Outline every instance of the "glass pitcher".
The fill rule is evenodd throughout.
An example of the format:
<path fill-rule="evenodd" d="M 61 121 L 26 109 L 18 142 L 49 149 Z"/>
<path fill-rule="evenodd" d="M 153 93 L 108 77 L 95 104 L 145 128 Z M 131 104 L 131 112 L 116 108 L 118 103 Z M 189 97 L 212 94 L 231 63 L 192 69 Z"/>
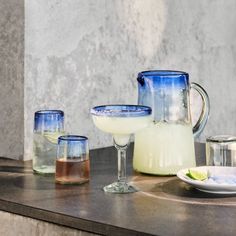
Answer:
<path fill-rule="evenodd" d="M 135 134 L 135 141 L 133 165 L 134 169 L 140 172 L 159 175 L 174 175 L 181 169 L 196 166 L 194 144 L 194 137 L 198 137 L 205 127 L 209 114 L 210 104 L 208 96 L 205 90 L 199 85 L 195 83 L 189 83 L 189 76 L 187 72 L 176 71 L 157 70 L 153 71 L 145 71 L 138 74 L 138 104 L 141 105 L 151 106 L 153 113 L 153 121 L 151 125 Z M 203 103 L 202 111 L 199 119 L 194 127 L 192 128 L 190 109 L 189 93 L 191 88 L 196 90 L 201 96 Z"/>

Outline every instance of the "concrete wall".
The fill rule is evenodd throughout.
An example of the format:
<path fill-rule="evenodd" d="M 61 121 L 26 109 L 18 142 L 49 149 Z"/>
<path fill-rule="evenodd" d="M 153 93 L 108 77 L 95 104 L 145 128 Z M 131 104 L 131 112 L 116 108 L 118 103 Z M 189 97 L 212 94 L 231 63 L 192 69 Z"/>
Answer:
<path fill-rule="evenodd" d="M 14 236 L 18 235 L 27 236 L 96 236 L 97 234 L 90 233 L 66 227 L 60 226 L 42 221 L 29 218 L 14 214 L 13 214 L 6 212 L 0 211 L 1 224 L 0 231 L 0 235 L 9 236 Z"/>
<path fill-rule="evenodd" d="M 66 114 L 66 128 L 70 132 L 86 135 L 90 138 L 90 148 L 105 146 L 111 144 L 110 137 L 97 130 L 92 123 L 88 110 L 95 105 L 111 103 L 136 103 L 137 93 L 136 74 L 140 71 L 150 69 L 176 69 L 190 72 L 191 80 L 198 82 L 206 88 L 211 99 L 211 117 L 203 136 L 222 133 L 236 133 L 236 126 L 232 117 L 236 117 L 235 93 L 236 81 L 234 77 L 236 70 L 236 13 L 236 2 L 232 0 L 201 1 L 189 0 L 158 0 L 134 0 L 130 1 L 120 0 L 111 1 L 105 0 L 100 1 L 92 0 L 69 1 L 44 0 L 40 1 L 32 0 L 26 0 L 26 23 L 25 36 L 26 40 L 25 101 L 25 137 L 26 157 L 30 159 L 30 150 L 32 135 L 32 126 L 33 114 L 35 110 L 46 108 L 59 108 L 64 110 Z"/>
<path fill-rule="evenodd" d="M 24 67 L 24 0 L 0 0 L 0 112 L 0 129 L 1 133 L 0 138 L 0 156 L 13 158 L 17 159 L 21 159 L 23 156 L 24 132 L 24 108 L 23 95 L 24 87 L 23 83 Z"/>
<path fill-rule="evenodd" d="M 31 159 L 33 115 L 37 109 L 54 108 L 65 110 L 66 116 L 66 128 L 69 132 L 87 135 L 90 139 L 91 148 L 112 145 L 110 136 L 99 131 L 93 125 L 89 112 L 90 108 L 96 105 L 111 103 L 137 103 L 137 93 L 136 74 L 140 71 L 150 69 L 176 69 L 190 72 L 191 81 L 199 82 L 208 91 L 211 101 L 211 116 L 202 138 L 209 135 L 224 133 L 236 134 L 236 127 L 234 119 L 236 115 L 235 95 L 236 83 L 235 75 L 236 71 L 236 1 L 232 0 L 199 1 L 191 0 L 116 0 L 112 1 L 106 0 L 64 0 L 60 1 L 54 0 L 25 0 L 25 78 L 24 89 L 25 97 L 24 101 L 25 131 L 25 159 Z M 197 105 L 195 105 L 194 115 L 197 111 Z"/>

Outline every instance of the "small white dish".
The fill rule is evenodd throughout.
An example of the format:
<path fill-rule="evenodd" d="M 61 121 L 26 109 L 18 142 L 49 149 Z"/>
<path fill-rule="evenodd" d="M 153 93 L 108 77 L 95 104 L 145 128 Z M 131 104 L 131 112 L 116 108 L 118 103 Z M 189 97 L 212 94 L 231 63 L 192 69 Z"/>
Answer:
<path fill-rule="evenodd" d="M 219 194 L 236 194 L 236 184 L 228 184 L 208 183 L 203 181 L 195 180 L 192 179 L 185 175 L 187 174 L 189 169 L 194 169 L 198 171 L 206 171 L 211 173 L 211 175 L 216 175 L 214 176 L 221 175 L 225 175 L 223 176 L 232 175 L 236 175 L 236 167 L 213 166 L 212 166 L 199 166 L 201 167 L 196 167 L 183 169 L 179 171 L 178 170 L 177 177 L 179 178 L 183 181 L 191 185 L 201 191 L 210 193 Z"/>

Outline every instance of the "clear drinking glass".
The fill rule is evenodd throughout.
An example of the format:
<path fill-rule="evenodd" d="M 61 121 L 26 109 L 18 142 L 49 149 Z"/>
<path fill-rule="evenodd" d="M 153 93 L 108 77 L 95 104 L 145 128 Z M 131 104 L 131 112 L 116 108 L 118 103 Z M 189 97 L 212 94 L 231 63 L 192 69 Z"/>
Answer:
<path fill-rule="evenodd" d="M 33 157 L 33 169 L 35 173 L 46 175 L 55 173 L 55 165 L 57 150 L 57 141 L 58 137 L 64 134 L 64 112 L 60 110 L 42 110 L 36 112 L 34 118 L 34 134 Z"/>
<path fill-rule="evenodd" d="M 72 135 L 65 135 L 58 138 L 57 160 L 56 161 L 56 172 L 55 179 L 57 183 L 66 184 L 81 184 L 89 181 L 90 172 L 89 149 L 88 142 L 88 138 L 84 136 Z"/>
<path fill-rule="evenodd" d="M 227 135 L 219 135 L 215 136 L 207 137 L 206 142 L 206 164 L 210 166 L 236 166 L 236 138 L 235 136 Z"/>
<path fill-rule="evenodd" d="M 111 184 L 103 188 L 105 192 L 118 193 L 129 193 L 137 191 L 135 188 L 126 182 L 126 150 L 128 146 L 130 140 L 130 136 L 137 131 L 146 127 L 152 122 L 151 112 L 151 108 L 146 106 L 132 105 L 106 105 L 102 106 L 98 106 L 91 109 L 92 118 L 94 123 L 96 127 L 105 132 L 113 134 L 113 139 L 114 145 L 118 152 L 118 181 Z"/>

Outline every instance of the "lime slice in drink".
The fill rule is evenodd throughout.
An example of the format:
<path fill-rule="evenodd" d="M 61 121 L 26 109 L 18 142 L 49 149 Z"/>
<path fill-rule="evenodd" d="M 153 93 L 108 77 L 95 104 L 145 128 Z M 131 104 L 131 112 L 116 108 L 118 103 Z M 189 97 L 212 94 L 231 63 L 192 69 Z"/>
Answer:
<path fill-rule="evenodd" d="M 44 136 L 48 141 L 54 144 L 57 144 L 58 140 L 58 137 L 62 136 L 63 134 L 64 136 L 64 133 L 58 132 L 54 133 L 45 133 Z"/>
<path fill-rule="evenodd" d="M 186 175 L 191 178 L 195 180 L 199 180 L 202 181 L 208 178 L 208 175 L 206 171 L 200 171 L 192 169 L 189 169 L 189 171 Z"/>

